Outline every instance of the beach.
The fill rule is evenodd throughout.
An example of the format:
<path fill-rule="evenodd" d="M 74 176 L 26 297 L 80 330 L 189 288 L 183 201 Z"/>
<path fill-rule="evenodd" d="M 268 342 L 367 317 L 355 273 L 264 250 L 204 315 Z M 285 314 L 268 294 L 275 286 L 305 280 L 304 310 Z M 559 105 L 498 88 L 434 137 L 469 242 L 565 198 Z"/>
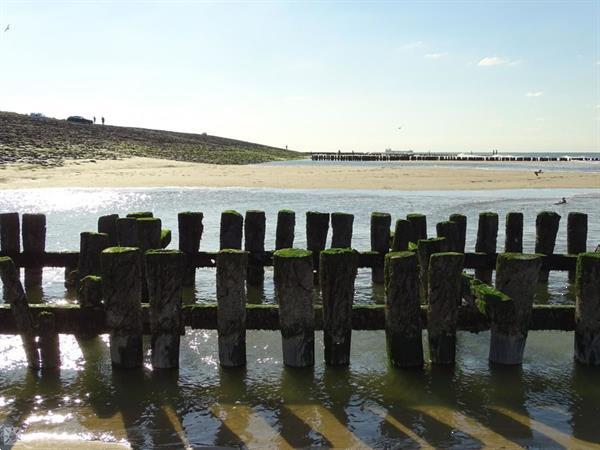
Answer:
<path fill-rule="evenodd" d="M 533 171 L 432 167 L 376 167 L 340 165 L 267 165 L 216 165 L 147 158 L 134 157 L 114 160 L 69 160 L 61 167 L 42 168 L 38 166 L 21 164 L 8 164 L 0 167 L 0 189 L 64 187 L 227 187 L 302 189 L 360 189 L 435 190 L 529 189 L 534 188 L 600 188 L 600 174 L 591 172 L 575 172 L 549 171 L 536 176 Z"/>

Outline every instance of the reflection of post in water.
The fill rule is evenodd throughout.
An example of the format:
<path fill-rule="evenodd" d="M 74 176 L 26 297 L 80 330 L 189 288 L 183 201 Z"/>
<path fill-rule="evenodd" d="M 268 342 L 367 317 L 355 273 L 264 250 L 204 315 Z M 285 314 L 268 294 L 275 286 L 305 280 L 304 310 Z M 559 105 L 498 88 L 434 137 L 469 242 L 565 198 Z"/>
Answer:
<path fill-rule="evenodd" d="M 244 445 L 244 437 L 240 431 L 248 428 L 250 414 L 232 414 L 232 410 L 248 404 L 246 380 L 247 378 L 246 366 L 233 368 L 220 368 L 218 387 L 215 404 L 211 408 L 214 415 L 220 419 L 219 429 L 216 435 L 216 445 L 238 447 Z M 232 430 L 238 430 L 237 434 Z"/>
<path fill-rule="evenodd" d="M 579 364 L 574 364 L 574 369 L 572 373 L 572 386 L 571 391 L 572 395 L 572 399 L 570 407 L 571 417 L 571 422 L 573 429 L 573 436 L 578 439 L 592 443 L 596 443 L 600 442 L 600 428 L 598 425 L 598 418 L 600 415 L 600 385 L 598 382 L 598 378 L 600 371 L 598 367 L 590 367 Z"/>
<path fill-rule="evenodd" d="M 37 373 L 29 370 L 24 370 L 24 380 L 15 381 L 10 387 L 4 385 L 2 391 L 4 396 L 9 398 L 14 396 L 14 401 L 3 408 L 3 419 L 0 423 L 0 444 L 5 445 L 7 449 L 18 438 L 18 434 L 23 431 L 24 423 L 34 409 L 36 400 L 34 396 L 38 393 L 40 382 L 40 378 Z"/>

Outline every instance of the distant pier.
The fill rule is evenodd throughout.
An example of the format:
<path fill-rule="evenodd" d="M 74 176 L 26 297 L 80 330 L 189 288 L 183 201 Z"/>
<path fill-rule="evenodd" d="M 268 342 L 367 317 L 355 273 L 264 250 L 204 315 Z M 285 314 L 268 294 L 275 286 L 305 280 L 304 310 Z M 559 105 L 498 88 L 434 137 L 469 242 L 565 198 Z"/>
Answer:
<path fill-rule="evenodd" d="M 383 152 L 377 153 L 355 152 L 321 152 L 321 153 L 311 153 L 311 160 L 316 161 L 349 161 L 364 162 L 381 161 L 385 162 L 390 161 L 447 161 L 451 162 L 460 161 L 510 162 L 561 162 L 576 161 L 595 162 L 600 161 L 600 157 L 580 156 L 534 156 L 494 155 L 475 155 L 440 153 L 389 153 Z"/>

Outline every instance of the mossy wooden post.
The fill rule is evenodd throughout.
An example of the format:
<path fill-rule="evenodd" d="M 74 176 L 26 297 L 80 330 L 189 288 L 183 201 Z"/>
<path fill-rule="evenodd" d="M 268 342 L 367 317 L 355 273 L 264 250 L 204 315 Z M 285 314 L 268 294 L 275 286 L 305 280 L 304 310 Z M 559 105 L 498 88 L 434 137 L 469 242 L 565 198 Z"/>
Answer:
<path fill-rule="evenodd" d="M 411 223 L 411 233 L 412 233 L 410 241 L 416 244 L 419 240 L 423 239 L 427 239 L 427 223 L 426 216 L 422 214 L 417 213 L 407 214 L 406 219 Z"/>
<path fill-rule="evenodd" d="M 285 365 L 293 367 L 305 367 L 314 365 L 314 331 L 315 327 L 313 301 L 313 269 L 312 254 L 309 250 L 289 248 L 276 251 L 273 258 L 275 295 L 279 308 L 279 320 L 282 338 L 283 360 Z"/>
<path fill-rule="evenodd" d="M 405 251 L 388 253 L 385 257 L 385 296 L 386 300 L 385 323 L 387 350 L 388 356 L 392 366 L 402 368 L 423 367 L 422 327 L 420 316 L 420 305 L 418 287 L 418 267 L 416 254 L 412 252 Z"/>
<path fill-rule="evenodd" d="M 584 364 L 596 366 L 600 366 L 600 253 L 582 253 L 577 257 L 576 288 L 575 339 L 575 360 Z"/>
<path fill-rule="evenodd" d="M 80 338 L 87 339 L 97 336 L 98 332 L 94 322 L 93 318 L 97 317 L 96 312 L 103 309 L 102 302 L 102 284 L 100 276 L 93 275 L 89 275 L 81 279 L 78 291 L 78 297 L 82 315 L 82 320 L 84 324 L 81 332 L 76 335 Z"/>
<path fill-rule="evenodd" d="M 320 252 L 320 282 L 322 291 L 323 311 L 323 322 L 325 361 L 327 365 L 338 366 L 349 366 L 350 358 L 352 323 L 352 308 L 354 296 L 354 286 L 358 262 L 358 255 L 353 249 L 329 249 Z"/>
<path fill-rule="evenodd" d="M 498 255 L 496 266 L 496 289 L 511 298 L 513 302 L 501 302 L 506 304 L 492 311 L 491 318 L 491 332 L 489 358 L 490 363 L 510 365 L 521 364 L 532 310 L 535 289 L 541 264 L 541 258 L 536 255 L 517 253 L 504 253 Z"/>
<path fill-rule="evenodd" d="M 116 246 L 118 243 L 117 224 L 118 214 L 111 214 L 109 215 L 105 215 L 98 218 L 98 222 L 97 227 L 99 233 L 103 233 L 108 235 L 109 246 Z"/>
<path fill-rule="evenodd" d="M 124 247 L 111 247 L 104 250 L 101 255 L 103 297 L 105 302 L 106 324 L 110 331 L 110 353 L 113 367 L 130 369 L 142 367 L 143 359 L 142 330 L 141 291 L 142 287 L 141 252 L 138 248 Z"/>
<path fill-rule="evenodd" d="M 423 303 L 427 301 L 428 287 L 428 278 L 430 258 L 432 254 L 442 252 L 444 247 L 445 238 L 432 238 L 428 239 L 422 239 L 417 242 L 417 255 L 419 267 L 419 275 L 420 297 Z"/>
<path fill-rule="evenodd" d="M 143 211 L 141 212 L 135 212 L 127 214 L 126 217 L 131 218 L 139 219 L 140 218 L 152 218 L 154 217 L 152 212 L 147 211 Z"/>
<path fill-rule="evenodd" d="M 371 216 L 370 230 L 371 250 L 383 255 L 387 254 L 389 252 L 390 244 L 390 237 L 391 217 L 389 213 L 373 212 Z M 374 267 L 372 270 L 372 281 L 375 283 L 384 283 L 384 267 Z"/>
<path fill-rule="evenodd" d="M 306 214 L 306 229 L 307 249 L 311 251 L 313 255 L 313 266 L 315 273 L 314 281 L 317 285 L 319 281 L 319 277 L 318 273 L 320 260 L 319 256 L 321 251 L 325 249 L 326 245 L 329 226 L 330 213 L 325 213 L 312 211 L 308 211 Z"/>
<path fill-rule="evenodd" d="M 101 271 L 101 254 L 103 250 L 109 247 L 109 236 L 103 233 L 87 232 L 82 232 L 80 235 L 80 248 L 78 268 L 78 281 L 89 275 L 100 275 Z"/>
<path fill-rule="evenodd" d="M 162 224 L 160 218 L 142 216 L 136 219 L 138 231 L 138 247 L 144 256 L 146 251 L 153 249 L 161 249 L 161 234 Z M 142 301 L 147 302 L 148 298 L 148 288 L 146 272 L 145 259 L 142 257 L 141 265 L 142 269 Z M 137 213 L 141 215 L 145 213 Z"/>
<path fill-rule="evenodd" d="M 0 252 L 7 254 L 18 254 L 21 250 L 20 227 L 20 222 L 19 213 L 16 212 L 12 213 L 4 213 L 0 214 Z"/>
<path fill-rule="evenodd" d="M 220 249 L 242 249 L 243 217 L 238 211 L 228 210 L 223 212 L 222 211 L 220 226 Z"/>
<path fill-rule="evenodd" d="M 458 305 L 460 304 L 462 287 L 462 273 L 464 261 L 464 254 L 451 252 L 433 254 L 430 259 L 428 278 L 428 307 L 427 311 L 428 335 L 431 363 L 436 364 L 454 364 L 456 349 L 456 333 L 458 318 Z"/>
<path fill-rule="evenodd" d="M 568 214 L 567 229 L 567 254 L 576 254 L 585 253 L 587 249 L 588 219 L 587 214 L 576 212 L 571 212 Z M 575 271 L 569 271 L 569 281 L 575 281 Z"/>
<path fill-rule="evenodd" d="M 341 212 L 335 212 L 331 214 L 331 221 L 332 233 L 331 248 L 350 248 L 352 245 L 352 239 L 353 229 L 354 215 Z"/>
<path fill-rule="evenodd" d="M 475 251 L 488 254 L 496 253 L 498 226 L 498 214 L 493 212 L 483 212 L 479 214 L 477 235 Z M 491 283 L 493 271 L 488 269 L 475 269 L 475 277 L 487 284 Z"/>
<path fill-rule="evenodd" d="M 39 345 L 41 364 L 42 370 L 51 369 L 56 369 L 60 367 L 60 359 L 59 336 L 56 330 L 55 316 L 52 312 L 43 311 L 38 316 L 38 323 Z"/>
<path fill-rule="evenodd" d="M 292 248 L 294 243 L 295 227 L 295 212 L 290 210 L 280 210 L 277 215 L 276 236 L 275 249 L 277 250 L 287 248 Z"/>
<path fill-rule="evenodd" d="M 248 285 L 255 286 L 263 286 L 264 282 L 264 268 L 263 263 L 265 251 L 265 239 L 266 219 L 264 211 L 250 210 L 246 212 L 244 223 L 244 248 L 249 254 L 247 281 Z"/>
<path fill-rule="evenodd" d="M 179 364 L 180 335 L 183 330 L 181 311 L 185 257 L 183 252 L 176 250 L 161 250 L 147 250 L 145 257 L 150 308 L 150 323 L 152 354 L 151 358 L 153 367 L 157 369 L 178 368 Z"/>
<path fill-rule="evenodd" d="M 237 367 L 246 365 L 246 296 L 245 285 L 248 261 L 248 252 L 235 249 L 225 249 L 218 252 L 217 261 L 216 280 L 218 306 L 217 311 L 218 344 L 219 360 L 221 365 L 225 367 Z"/>
<path fill-rule="evenodd" d="M 162 249 L 166 249 L 171 242 L 172 238 L 172 233 L 170 229 L 161 229 L 160 238 L 160 248 Z"/>
<path fill-rule="evenodd" d="M 449 218 L 450 221 L 456 223 L 457 227 L 458 236 L 457 247 L 457 251 L 461 253 L 465 252 L 466 239 L 467 219 L 466 215 L 456 213 L 450 215 Z"/>
<path fill-rule="evenodd" d="M 506 214 L 505 235 L 505 253 L 523 253 L 523 228 L 524 218 L 523 213 L 517 212 L 510 212 Z"/>
<path fill-rule="evenodd" d="M 116 220 L 117 236 L 118 245 L 122 247 L 136 247 L 139 245 L 138 230 L 137 219 L 128 217 L 126 218 L 119 218 Z"/>
<path fill-rule="evenodd" d="M 463 250 L 460 249 L 459 234 L 458 226 L 455 222 L 449 221 L 444 221 L 436 224 L 436 228 L 437 236 L 445 238 L 445 251 L 463 253 Z"/>
<path fill-rule="evenodd" d="M 553 254 L 561 216 L 555 212 L 549 211 L 543 211 L 538 214 L 536 218 L 536 232 L 535 253 L 540 254 L 549 255 Z M 538 281 L 543 282 L 548 282 L 549 271 L 545 269 L 541 269 Z"/>
<path fill-rule="evenodd" d="M 29 368 L 36 369 L 40 367 L 39 355 L 35 338 L 35 332 L 27 298 L 19 277 L 19 273 L 10 257 L 0 257 L 0 278 L 2 281 L 5 301 L 11 306 L 11 312 L 22 340 Z"/>
<path fill-rule="evenodd" d="M 407 220 L 403 219 L 398 219 L 395 224 L 394 233 L 392 241 L 391 252 L 397 252 L 404 251 L 408 250 L 408 243 L 412 237 L 411 223 Z"/>
<path fill-rule="evenodd" d="M 46 237 L 46 216 L 43 214 L 22 214 L 22 232 L 23 252 L 26 253 L 39 255 L 45 253 Z M 25 288 L 42 286 L 42 279 L 43 267 L 38 267 L 25 268 Z"/>
<path fill-rule="evenodd" d="M 190 265 L 188 254 L 194 253 L 199 251 L 204 228 L 203 223 L 203 212 L 181 212 L 178 215 L 179 250 L 186 254 L 186 267 L 184 270 L 184 276 L 183 283 L 184 287 L 191 287 L 195 286 L 195 280 L 196 268 Z"/>

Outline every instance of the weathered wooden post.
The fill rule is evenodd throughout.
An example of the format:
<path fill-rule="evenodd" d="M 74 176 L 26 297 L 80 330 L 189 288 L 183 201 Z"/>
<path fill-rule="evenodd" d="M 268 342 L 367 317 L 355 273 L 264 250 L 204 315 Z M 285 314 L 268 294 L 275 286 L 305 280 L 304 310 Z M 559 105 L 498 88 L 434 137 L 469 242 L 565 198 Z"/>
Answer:
<path fill-rule="evenodd" d="M 567 254 L 576 254 L 585 253 L 587 249 L 588 219 L 587 214 L 576 212 L 570 212 L 568 215 L 567 230 Z M 575 281 L 575 271 L 569 271 L 569 281 Z"/>
<path fill-rule="evenodd" d="M 460 304 L 462 287 L 462 273 L 464 261 L 464 254 L 460 253 L 447 252 L 433 254 L 430 259 L 428 278 L 428 308 L 427 312 L 428 336 L 431 362 L 435 364 L 455 364 L 456 333 L 458 316 L 458 305 Z"/>
<path fill-rule="evenodd" d="M 338 249 L 323 250 L 320 255 L 320 282 L 322 291 L 323 307 L 323 321 L 325 360 L 327 365 L 342 366 L 349 365 L 352 327 L 352 307 L 354 296 L 354 285 L 357 269 L 358 257 L 356 252 L 351 249 Z"/>
<path fill-rule="evenodd" d="M 541 258 L 536 255 L 517 253 L 504 253 L 498 255 L 496 266 L 496 289 L 511 298 L 513 302 L 500 302 L 497 308 L 491 308 L 491 333 L 489 359 L 491 363 L 511 365 L 522 363 L 524 349 L 526 341 L 536 285 L 541 264 Z"/>
<path fill-rule="evenodd" d="M 136 219 L 137 223 L 138 247 L 141 251 L 142 255 L 147 251 L 151 249 L 161 249 L 161 234 L 162 224 L 160 219 L 146 216 L 141 217 Z M 146 273 L 145 258 L 142 257 L 141 265 L 142 271 L 142 301 L 147 302 L 148 298 L 148 286 L 146 282 Z M 139 214 L 146 214 L 144 213 L 136 213 Z"/>
<path fill-rule="evenodd" d="M 246 212 L 244 223 L 244 248 L 249 254 L 247 284 L 251 286 L 262 286 L 264 283 L 264 268 L 263 263 L 265 252 L 265 239 L 266 219 L 264 211 L 250 210 Z"/>
<path fill-rule="evenodd" d="M 417 255 L 419 267 L 420 297 L 422 301 L 426 301 L 428 294 L 428 278 L 430 258 L 432 254 L 442 252 L 444 247 L 445 238 L 432 238 L 428 239 L 422 239 L 417 242 Z"/>
<path fill-rule="evenodd" d="M 466 239 L 467 219 L 466 215 L 456 213 L 450 215 L 449 218 L 450 221 L 456 223 L 457 227 L 458 236 L 458 240 L 457 244 L 458 252 L 463 253 L 465 252 Z"/>
<path fill-rule="evenodd" d="M 126 218 L 117 218 L 116 222 L 117 234 L 117 239 L 119 246 L 124 247 L 137 247 L 139 244 L 137 219 L 128 217 Z"/>
<path fill-rule="evenodd" d="M 390 237 L 391 217 L 389 213 L 376 212 L 371 213 L 371 226 L 370 230 L 371 244 L 371 250 L 383 255 L 387 254 L 389 252 L 390 244 Z M 384 283 L 384 267 L 374 267 L 372 270 L 372 281 L 375 283 Z"/>
<path fill-rule="evenodd" d="M 220 226 L 220 249 L 242 249 L 243 216 L 236 211 L 228 210 L 223 212 L 222 211 Z"/>
<path fill-rule="evenodd" d="M 89 275 L 100 275 L 101 271 L 101 254 L 103 250 L 109 247 L 109 236 L 103 233 L 87 232 L 82 232 L 80 235 L 80 248 L 78 268 L 78 281 Z"/>
<path fill-rule="evenodd" d="M 427 225 L 426 216 L 422 214 L 416 213 L 407 214 L 406 219 L 410 222 L 412 235 L 410 241 L 417 244 L 418 240 L 427 239 Z"/>
<path fill-rule="evenodd" d="M 505 253 L 523 253 L 523 226 L 524 220 L 523 213 L 515 212 L 510 212 L 506 214 L 505 237 Z"/>
<path fill-rule="evenodd" d="M 462 253 L 463 251 L 460 247 L 460 240 L 458 226 L 455 222 L 449 221 L 444 221 L 436 224 L 436 228 L 437 236 L 445 238 L 445 251 Z"/>
<path fill-rule="evenodd" d="M 51 369 L 56 369 L 60 367 L 60 359 L 59 336 L 56 330 L 55 317 L 53 313 L 45 311 L 40 313 L 38 316 L 38 323 L 39 345 L 42 370 Z"/>
<path fill-rule="evenodd" d="M 295 212 L 290 210 L 280 210 L 277 215 L 276 238 L 275 249 L 277 250 L 287 248 L 292 248 L 294 243 L 295 227 Z"/>
<path fill-rule="evenodd" d="M 536 234 L 535 253 L 540 254 L 549 255 L 553 254 L 561 216 L 555 212 L 549 211 L 543 211 L 538 214 L 536 218 Z M 541 269 L 538 281 L 541 282 L 548 282 L 549 271 L 545 269 Z"/>
<path fill-rule="evenodd" d="M 332 237 L 331 244 L 331 248 L 350 248 L 352 244 L 353 225 L 354 215 L 341 212 L 335 212 L 331 214 Z"/>
<path fill-rule="evenodd" d="M 102 302 L 102 284 L 100 276 L 88 275 L 80 280 L 78 295 L 79 303 L 82 314 L 82 331 L 76 335 L 80 338 L 87 339 L 92 338 L 98 335 L 98 328 L 100 324 L 93 322 L 96 316 L 96 312 L 103 309 Z"/>
<path fill-rule="evenodd" d="M 109 243 L 110 246 L 114 246 L 118 244 L 117 221 L 120 215 L 116 214 L 111 214 L 109 215 L 105 215 L 98 218 L 98 222 L 97 227 L 99 233 L 103 233 L 108 235 Z"/>
<path fill-rule="evenodd" d="M 125 217 L 138 219 L 141 218 L 152 218 L 154 217 L 152 212 L 148 211 L 144 211 L 140 212 L 136 212 L 128 213 Z"/>
<path fill-rule="evenodd" d="M 246 299 L 245 284 L 248 260 L 248 252 L 235 249 L 225 249 L 218 252 L 217 263 L 217 299 L 218 303 L 217 316 L 219 360 L 221 365 L 225 367 L 237 367 L 246 365 Z"/>
<path fill-rule="evenodd" d="M 0 251 L 7 254 L 17 254 L 21 252 L 20 225 L 19 213 L 13 212 L 15 213 L 4 213 L 0 214 Z"/>
<path fill-rule="evenodd" d="M 325 249 L 326 245 L 329 226 L 329 213 L 325 213 L 310 211 L 306 212 L 306 229 L 307 249 L 311 251 L 313 255 L 313 267 L 315 271 L 315 283 L 319 283 L 319 278 L 318 273 L 320 260 L 319 255 L 321 251 Z"/>
<path fill-rule="evenodd" d="M 392 242 L 392 246 L 391 251 L 394 252 L 404 251 L 408 250 L 408 243 L 412 237 L 411 223 L 407 220 L 403 219 L 398 219 L 395 224 L 394 234 Z"/>
<path fill-rule="evenodd" d="M 189 257 L 188 255 L 199 251 L 204 227 L 203 224 L 203 212 L 181 212 L 178 215 L 179 250 L 186 254 L 186 266 L 184 270 L 184 274 L 183 283 L 184 287 L 191 287 L 195 286 L 195 280 L 196 268 L 191 266 Z"/>
<path fill-rule="evenodd" d="M 309 250 L 289 248 L 276 251 L 273 258 L 274 272 L 275 298 L 279 306 L 279 319 L 282 338 L 283 360 L 285 365 L 293 367 L 305 367 L 314 365 L 314 331 L 315 327 L 313 301 L 313 271 L 312 254 Z"/>
<path fill-rule="evenodd" d="M 172 233 L 170 229 L 161 229 L 160 236 L 160 247 L 161 249 L 165 249 L 171 243 L 172 237 Z"/>
<path fill-rule="evenodd" d="M 600 253 L 582 253 L 577 257 L 575 332 L 575 358 L 578 362 L 589 365 L 600 366 Z"/>
<path fill-rule="evenodd" d="M 177 368 L 179 364 L 180 335 L 184 329 L 181 314 L 181 310 L 185 257 L 183 251 L 155 249 L 146 251 L 145 258 L 150 309 L 150 328 L 152 335 L 151 345 L 152 349 L 152 364 L 155 369 Z"/>
<path fill-rule="evenodd" d="M 46 239 L 46 216 L 43 214 L 22 214 L 22 231 L 23 253 L 42 255 L 45 251 Z M 41 265 L 38 267 L 25 268 L 25 288 L 42 286 L 42 278 L 43 268 Z"/>
<path fill-rule="evenodd" d="M 481 212 L 479 216 L 476 245 L 474 251 L 488 254 L 496 253 L 498 226 L 498 214 L 493 212 Z M 493 270 L 485 269 L 475 269 L 475 277 L 487 284 L 491 283 L 492 275 Z"/>
<path fill-rule="evenodd" d="M 418 289 L 418 266 L 415 252 L 389 252 L 385 257 L 385 295 L 386 299 L 385 320 L 387 351 L 390 362 L 395 367 L 423 367 L 422 328 L 420 314 L 420 305 Z"/>
<path fill-rule="evenodd" d="M 141 296 L 142 282 L 141 259 L 141 252 L 138 248 L 124 247 L 111 247 L 104 250 L 101 255 L 103 297 L 105 302 L 106 324 L 110 331 L 110 353 L 113 367 L 122 368 L 140 368 L 143 362 Z"/>
<path fill-rule="evenodd" d="M 40 363 L 37 345 L 35 341 L 35 332 L 27 298 L 20 280 L 18 271 L 10 257 L 0 257 L 0 278 L 2 281 L 5 301 L 11 305 L 11 312 L 19 331 L 24 348 L 29 368 L 36 369 L 40 368 Z"/>

